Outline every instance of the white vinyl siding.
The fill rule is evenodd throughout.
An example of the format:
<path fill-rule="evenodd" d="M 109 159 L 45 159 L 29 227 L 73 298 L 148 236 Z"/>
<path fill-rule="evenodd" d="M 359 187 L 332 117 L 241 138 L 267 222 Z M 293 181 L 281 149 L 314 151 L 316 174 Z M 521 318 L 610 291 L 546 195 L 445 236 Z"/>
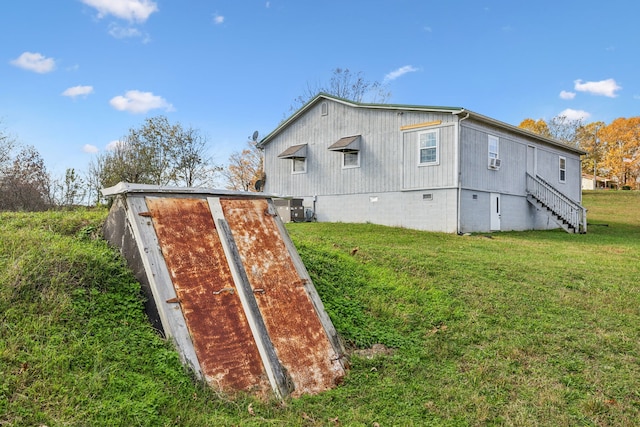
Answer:
<path fill-rule="evenodd" d="M 439 133 L 437 129 L 424 132 L 418 133 L 419 145 L 419 165 L 433 165 L 439 163 Z"/>

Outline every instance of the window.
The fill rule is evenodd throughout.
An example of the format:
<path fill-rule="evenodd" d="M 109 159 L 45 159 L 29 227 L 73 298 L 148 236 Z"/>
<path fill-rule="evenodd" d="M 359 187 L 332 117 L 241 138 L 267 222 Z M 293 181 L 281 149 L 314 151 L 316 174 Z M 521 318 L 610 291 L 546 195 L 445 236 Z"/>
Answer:
<path fill-rule="evenodd" d="M 343 155 L 343 163 L 342 167 L 345 168 L 351 168 L 358 167 L 360 166 L 359 161 L 360 157 L 359 156 L 359 151 L 346 151 L 342 153 Z"/>
<path fill-rule="evenodd" d="M 294 145 L 289 147 L 277 156 L 281 159 L 292 160 L 292 173 L 306 173 L 307 144 L 300 144 L 298 145 Z"/>
<path fill-rule="evenodd" d="M 566 182 L 566 158 L 561 156 L 559 158 L 559 182 L 563 183 Z"/>
<path fill-rule="evenodd" d="M 328 147 L 329 150 L 341 153 L 342 163 L 342 168 L 355 168 L 360 166 L 360 158 L 359 154 L 361 135 L 353 135 L 351 136 L 343 137 Z"/>
<path fill-rule="evenodd" d="M 498 137 L 490 135 L 488 137 L 488 158 L 490 159 L 494 158 L 495 159 L 499 158 L 499 141 Z"/>
<path fill-rule="evenodd" d="M 328 115 L 328 104 L 327 102 L 323 102 L 321 105 L 321 115 L 324 116 Z"/>
<path fill-rule="evenodd" d="M 424 132 L 418 134 L 419 142 L 419 165 L 437 164 L 439 160 L 438 145 L 438 130 L 434 130 L 430 131 Z"/>
<path fill-rule="evenodd" d="M 306 158 L 293 158 L 292 161 L 292 173 L 306 173 Z"/>

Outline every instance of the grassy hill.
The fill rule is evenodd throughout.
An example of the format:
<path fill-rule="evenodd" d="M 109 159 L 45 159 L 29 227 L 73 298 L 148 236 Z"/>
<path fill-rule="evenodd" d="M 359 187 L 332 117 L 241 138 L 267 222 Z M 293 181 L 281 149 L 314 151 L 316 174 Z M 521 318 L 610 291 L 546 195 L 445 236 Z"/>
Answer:
<path fill-rule="evenodd" d="M 246 395 L 231 399 L 194 380 L 182 367 L 176 352 L 151 329 L 144 316 L 139 286 L 118 255 L 98 237 L 106 210 L 83 210 L 29 214 L 0 213 L 0 426 L 168 426 L 172 425 L 313 426 L 465 425 L 636 426 L 640 416 L 640 196 L 638 192 L 586 192 L 583 200 L 589 211 L 589 232 L 585 235 L 570 235 L 560 231 L 520 232 L 459 236 L 369 225 L 306 223 L 287 226 L 334 323 L 350 349 L 363 349 L 379 343 L 392 350 L 369 357 L 353 354 L 346 382 L 332 391 L 285 402 L 259 402 Z"/>

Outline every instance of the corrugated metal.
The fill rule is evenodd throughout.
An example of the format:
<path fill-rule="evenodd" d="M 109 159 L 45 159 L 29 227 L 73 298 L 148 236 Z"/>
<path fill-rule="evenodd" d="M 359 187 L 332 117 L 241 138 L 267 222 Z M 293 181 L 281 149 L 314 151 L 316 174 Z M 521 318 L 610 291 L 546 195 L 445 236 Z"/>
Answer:
<path fill-rule="evenodd" d="M 318 295 L 270 199 L 264 196 L 204 190 L 200 192 L 188 188 L 182 194 L 179 189 L 119 184 L 102 192 L 117 197 L 105 225 L 105 235 L 112 244 L 119 246 L 133 270 L 145 272 L 138 275 L 151 291 L 155 309 L 167 336 L 178 346 L 183 362 L 193 368 L 195 373 L 217 389 L 224 391 L 242 390 L 265 396 L 271 390 L 279 397 L 318 393 L 335 386 L 346 374 L 341 358 L 344 350 Z"/>
<path fill-rule="evenodd" d="M 147 197 L 146 201 L 177 296 L 187 324 L 202 371 L 207 381 L 224 390 L 253 390 L 261 394 L 270 389 L 263 365 L 240 301 L 207 203 L 206 199 L 164 198 Z"/>

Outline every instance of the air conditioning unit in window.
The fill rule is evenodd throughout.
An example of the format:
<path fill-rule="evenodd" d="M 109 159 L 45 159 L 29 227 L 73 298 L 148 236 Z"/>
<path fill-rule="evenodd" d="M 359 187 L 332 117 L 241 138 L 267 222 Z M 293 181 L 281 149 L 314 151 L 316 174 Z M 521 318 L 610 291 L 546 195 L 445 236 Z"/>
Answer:
<path fill-rule="evenodd" d="M 490 158 L 489 161 L 489 165 L 488 165 L 490 169 L 494 169 L 496 170 L 500 168 L 501 164 L 501 159 L 497 158 Z"/>

